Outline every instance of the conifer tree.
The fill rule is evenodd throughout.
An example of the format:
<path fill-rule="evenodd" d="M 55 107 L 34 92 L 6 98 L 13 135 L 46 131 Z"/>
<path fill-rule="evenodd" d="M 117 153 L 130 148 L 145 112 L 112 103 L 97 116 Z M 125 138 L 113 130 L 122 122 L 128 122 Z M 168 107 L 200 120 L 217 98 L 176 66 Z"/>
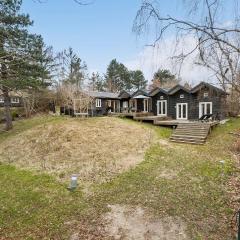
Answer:
<path fill-rule="evenodd" d="M 41 86 L 46 86 L 50 77 L 48 71 L 45 66 L 44 45 L 41 35 L 31 34 L 28 31 L 28 27 L 34 23 L 30 19 L 29 15 L 20 13 L 20 11 L 22 0 L 2 0 L 0 3 L 0 89 L 3 93 L 4 101 L 6 124 L 6 130 L 12 129 L 12 122 L 10 110 L 11 105 L 9 91 L 24 90 L 33 88 L 37 88 Z"/>

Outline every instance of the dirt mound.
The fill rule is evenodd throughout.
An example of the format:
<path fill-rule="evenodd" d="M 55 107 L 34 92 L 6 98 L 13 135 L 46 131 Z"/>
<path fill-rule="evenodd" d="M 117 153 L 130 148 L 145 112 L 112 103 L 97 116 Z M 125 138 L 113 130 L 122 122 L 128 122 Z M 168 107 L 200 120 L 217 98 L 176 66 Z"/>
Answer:
<path fill-rule="evenodd" d="M 159 219 L 153 219 L 149 216 L 146 213 L 141 207 L 133 208 L 128 206 L 114 205 L 110 205 L 111 211 L 105 217 L 105 219 L 108 223 L 106 227 L 107 234 L 115 239 L 128 240 L 130 239 L 133 240 L 188 240 L 186 233 L 186 227 L 184 223 L 178 218 L 166 217 Z"/>
<path fill-rule="evenodd" d="M 82 120 L 76 119 L 67 119 L 61 122 L 44 124 L 7 139 L 1 144 L 0 153 L 0 161 L 8 163 L 12 163 L 20 167 L 33 169 L 55 174 L 62 179 L 69 179 L 71 174 L 78 174 L 80 179 L 86 182 L 105 181 L 118 173 L 130 168 L 143 160 L 144 152 L 150 143 L 150 135 L 153 136 L 153 133 L 137 124 L 132 124 L 120 119 L 103 117 L 103 118 Z"/>

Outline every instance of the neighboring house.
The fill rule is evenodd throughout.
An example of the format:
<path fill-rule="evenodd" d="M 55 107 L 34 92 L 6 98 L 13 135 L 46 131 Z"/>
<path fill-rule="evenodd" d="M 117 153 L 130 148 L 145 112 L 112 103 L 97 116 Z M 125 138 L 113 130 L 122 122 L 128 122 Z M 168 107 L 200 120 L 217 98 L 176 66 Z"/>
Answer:
<path fill-rule="evenodd" d="M 10 94 L 11 103 L 11 107 L 21 107 L 23 106 L 23 102 L 21 96 L 19 96 L 19 94 L 13 92 L 10 92 L 9 96 Z M 0 92 L 0 107 L 4 107 L 4 98 L 2 92 Z"/>

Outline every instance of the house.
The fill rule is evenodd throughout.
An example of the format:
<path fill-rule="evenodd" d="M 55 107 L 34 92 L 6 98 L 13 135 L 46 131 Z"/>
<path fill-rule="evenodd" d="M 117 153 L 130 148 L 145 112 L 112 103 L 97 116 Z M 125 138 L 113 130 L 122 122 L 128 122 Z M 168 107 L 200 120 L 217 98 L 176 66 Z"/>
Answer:
<path fill-rule="evenodd" d="M 214 117 L 218 119 L 224 119 L 226 110 L 226 97 L 227 95 L 223 90 L 205 82 L 201 82 L 196 86 L 191 89 L 186 88 L 179 84 L 171 88 L 156 88 L 151 91 L 141 89 L 134 91 L 121 91 L 120 93 L 88 91 L 83 92 L 92 99 L 85 113 L 91 116 L 100 116 L 108 114 L 109 112 L 114 113 L 128 113 L 133 114 L 135 113 L 162 117 L 166 117 L 170 119 L 183 120 L 196 120 L 207 114 L 213 114 Z"/>
<path fill-rule="evenodd" d="M 11 107 L 23 107 L 23 103 L 22 98 L 18 93 L 14 92 L 10 92 L 9 95 L 10 97 Z M 3 107 L 4 107 L 4 97 L 2 92 L 0 90 L 0 108 Z"/>
<path fill-rule="evenodd" d="M 152 91 L 149 95 L 152 99 L 153 105 L 153 114 L 159 116 L 163 116 L 179 120 L 195 120 L 201 118 L 205 114 L 213 114 L 216 118 L 220 119 L 224 119 L 226 114 L 226 98 L 227 94 L 223 90 L 205 82 L 202 82 L 190 90 L 180 85 L 179 84 L 170 89 L 163 89 L 159 88 Z"/>

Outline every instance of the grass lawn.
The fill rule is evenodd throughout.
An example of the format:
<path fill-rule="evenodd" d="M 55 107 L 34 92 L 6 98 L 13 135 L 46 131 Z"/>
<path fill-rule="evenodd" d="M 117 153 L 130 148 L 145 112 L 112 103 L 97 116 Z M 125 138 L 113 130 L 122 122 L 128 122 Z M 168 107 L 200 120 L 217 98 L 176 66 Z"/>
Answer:
<path fill-rule="evenodd" d="M 57 117 L 44 116 L 15 123 L 15 128 L 11 132 L 0 134 L 0 151 L 14 154 L 11 165 L 7 164 L 10 158 L 6 155 L 1 155 L 0 174 L 0 183 L 2 187 L 0 194 L 0 239 L 70 239 L 100 239 L 110 239 L 121 235 L 122 239 L 128 239 L 132 236 L 136 237 L 139 232 L 135 230 L 141 225 L 146 231 L 145 239 L 154 239 L 153 235 L 158 239 L 177 239 L 235 239 L 231 226 L 231 222 L 234 212 L 230 200 L 228 185 L 229 179 L 239 173 L 235 166 L 235 159 L 231 149 L 234 137 L 227 133 L 240 128 L 240 119 L 232 119 L 224 125 L 217 126 L 211 134 L 206 144 L 202 146 L 171 143 L 167 140 L 171 133 L 170 129 L 157 127 L 124 119 L 104 118 L 92 119 L 81 121 Z M 132 149 L 137 143 L 130 146 L 130 142 L 124 143 L 130 135 L 139 136 L 138 141 L 146 143 L 141 146 L 145 153 L 142 160 L 133 161 L 135 151 L 131 152 L 130 165 L 126 161 L 125 166 L 117 165 L 117 155 L 122 161 L 122 151 L 110 155 L 114 160 L 114 165 L 108 158 L 104 165 L 108 171 L 114 171 L 114 174 L 101 171 L 90 172 L 97 175 L 96 181 L 89 181 L 88 177 L 81 180 L 80 186 L 76 192 L 69 192 L 66 188 L 68 184 L 68 178 L 59 179 L 59 172 L 50 167 L 45 169 L 36 168 L 36 148 L 43 146 L 35 142 L 35 138 L 44 136 L 44 129 L 56 130 L 55 126 L 63 127 L 69 130 L 68 125 L 79 124 L 84 130 L 82 134 L 88 134 L 89 144 L 93 143 L 90 132 L 86 129 L 95 126 L 102 127 L 103 134 L 97 133 L 98 139 L 104 139 L 104 135 L 110 131 L 115 131 L 120 126 L 122 132 L 120 144 L 121 148 Z M 31 166 L 24 165 L 17 157 L 25 159 L 23 153 L 12 148 L 24 138 L 24 143 L 30 145 L 26 154 L 30 159 L 32 155 L 34 160 L 28 162 Z M 101 160 L 101 151 L 97 151 L 98 145 L 92 150 Z M 71 166 L 60 170 L 69 176 Z M 116 137 L 111 135 L 112 144 L 115 145 Z M 91 191 L 86 193 L 85 182 Z M 79 152 L 78 160 L 84 160 Z M 58 141 L 54 134 L 49 137 Z M 67 156 L 66 152 L 62 152 L 63 157 Z M 116 224 L 122 228 L 116 230 Z M 53 162 L 56 166 L 61 163 Z M 75 141 L 79 141 L 74 134 Z M 141 156 L 138 152 L 135 157 Z M 95 166 L 99 166 L 97 162 Z"/>

